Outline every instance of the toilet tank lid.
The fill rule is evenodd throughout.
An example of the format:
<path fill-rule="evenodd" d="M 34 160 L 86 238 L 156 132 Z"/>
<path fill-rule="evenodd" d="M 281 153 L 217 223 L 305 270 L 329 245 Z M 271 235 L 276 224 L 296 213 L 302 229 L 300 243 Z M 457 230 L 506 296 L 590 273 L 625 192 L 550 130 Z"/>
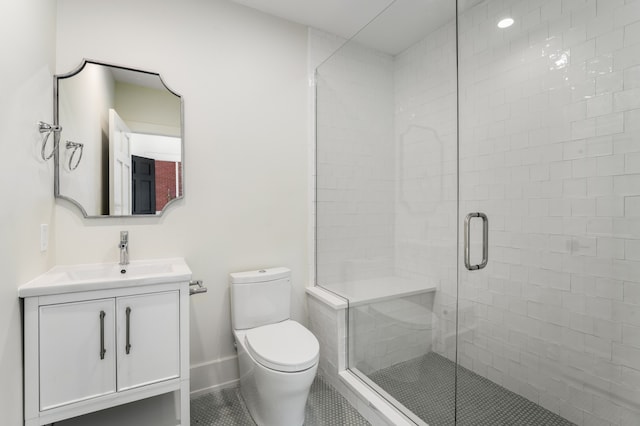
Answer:
<path fill-rule="evenodd" d="M 272 281 L 289 277 L 291 272 L 290 269 L 283 267 L 273 267 L 275 268 L 270 268 L 251 271 L 239 272 L 230 274 L 232 284 L 255 283 Z"/>

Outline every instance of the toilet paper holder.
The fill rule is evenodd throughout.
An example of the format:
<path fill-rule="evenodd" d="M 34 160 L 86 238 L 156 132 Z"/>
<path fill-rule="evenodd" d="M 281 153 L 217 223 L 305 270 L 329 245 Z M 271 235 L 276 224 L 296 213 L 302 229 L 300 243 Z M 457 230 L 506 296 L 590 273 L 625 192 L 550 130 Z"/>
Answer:
<path fill-rule="evenodd" d="M 203 281 L 201 280 L 193 280 L 189 282 L 189 294 L 190 296 L 196 294 L 205 293 L 209 290 L 207 288 L 203 286 Z"/>

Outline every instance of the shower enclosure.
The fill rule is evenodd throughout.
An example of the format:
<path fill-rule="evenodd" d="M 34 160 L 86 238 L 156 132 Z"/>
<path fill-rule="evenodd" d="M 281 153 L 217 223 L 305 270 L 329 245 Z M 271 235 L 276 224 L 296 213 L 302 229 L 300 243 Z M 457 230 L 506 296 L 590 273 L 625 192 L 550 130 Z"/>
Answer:
<path fill-rule="evenodd" d="M 341 46 L 316 69 L 316 284 L 348 300 L 348 368 L 416 423 L 434 425 L 640 425 L 640 0 L 395 0 L 352 39 L 344 42 L 330 35 L 312 31 L 312 47 Z"/>

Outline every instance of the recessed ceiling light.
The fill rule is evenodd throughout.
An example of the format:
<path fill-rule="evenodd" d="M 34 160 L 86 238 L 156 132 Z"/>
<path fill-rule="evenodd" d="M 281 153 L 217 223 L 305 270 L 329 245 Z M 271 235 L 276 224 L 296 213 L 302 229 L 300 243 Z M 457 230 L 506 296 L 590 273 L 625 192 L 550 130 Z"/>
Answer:
<path fill-rule="evenodd" d="M 503 18 L 497 25 L 498 27 L 502 29 L 507 28 L 513 25 L 514 21 L 514 19 L 510 18 Z"/>

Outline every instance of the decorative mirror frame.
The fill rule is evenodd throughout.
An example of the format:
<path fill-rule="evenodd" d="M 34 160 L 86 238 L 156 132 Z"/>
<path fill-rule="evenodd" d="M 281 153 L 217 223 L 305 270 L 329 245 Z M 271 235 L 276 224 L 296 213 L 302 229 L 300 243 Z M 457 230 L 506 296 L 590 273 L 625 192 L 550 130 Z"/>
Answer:
<path fill-rule="evenodd" d="M 185 160 L 184 137 L 184 100 L 182 96 L 170 88 L 164 81 L 159 73 L 92 60 L 84 58 L 77 68 L 67 73 L 54 75 L 53 94 L 54 112 L 54 124 L 59 126 L 59 103 L 58 101 L 59 89 L 58 85 L 60 80 L 71 77 L 81 72 L 87 64 L 92 64 L 99 65 L 157 76 L 167 91 L 176 96 L 180 99 L 180 129 L 181 159 L 182 165 L 180 169 L 181 191 L 180 195 L 168 201 L 164 207 L 159 213 L 153 214 L 103 215 L 89 215 L 83 206 L 77 201 L 69 196 L 64 195 L 60 193 L 60 146 L 59 141 L 61 136 L 59 131 L 53 134 L 54 140 L 54 194 L 55 198 L 65 200 L 76 206 L 82 213 L 84 218 L 95 219 L 124 218 L 154 218 L 161 217 L 168 208 L 175 202 L 184 198 L 185 184 L 185 179 L 184 166 Z"/>

